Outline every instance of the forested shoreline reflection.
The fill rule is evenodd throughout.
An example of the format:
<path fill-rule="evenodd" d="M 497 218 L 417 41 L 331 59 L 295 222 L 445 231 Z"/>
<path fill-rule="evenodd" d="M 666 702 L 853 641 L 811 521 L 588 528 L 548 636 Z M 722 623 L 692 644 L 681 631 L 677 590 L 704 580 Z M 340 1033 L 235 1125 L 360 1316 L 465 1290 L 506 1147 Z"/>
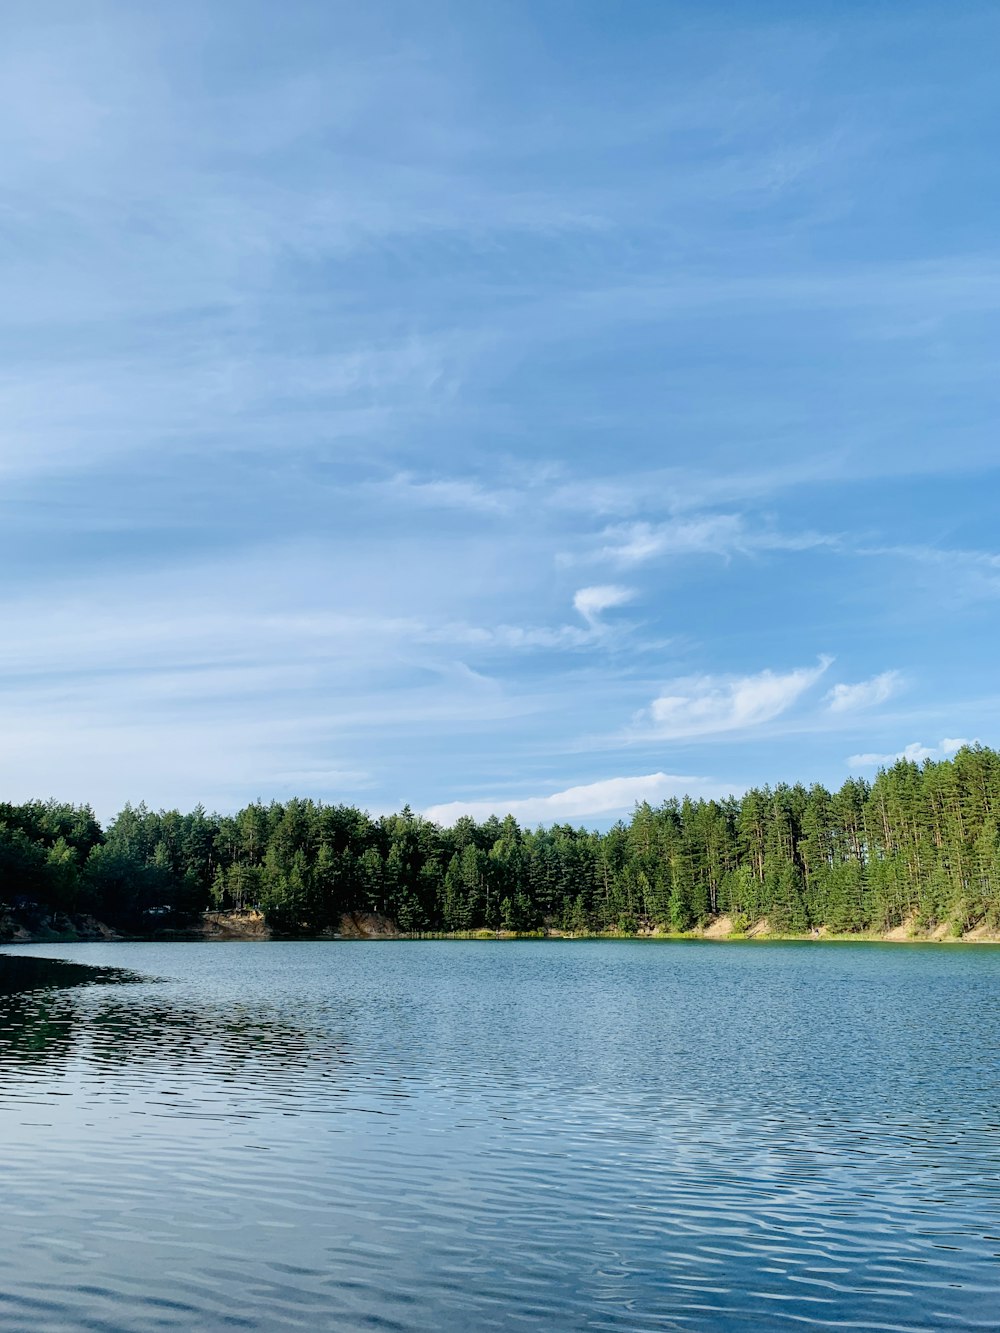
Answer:
<path fill-rule="evenodd" d="M 349 1044 L 340 1012 L 333 1024 L 329 1014 L 294 1017 L 276 1010 L 265 994 L 223 1004 L 208 998 L 196 1006 L 173 992 L 159 996 L 160 980 L 124 969 L 3 953 L 0 957 L 0 1072 L 5 1076 L 65 1072 L 74 1059 L 84 1058 L 93 1074 L 104 1076 L 127 1073 L 211 1069 L 215 1076 L 246 1082 L 279 1082 L 308 1067 L 311 1079 L 335 1079 L 342 1072 Z"/>
<path fill-rule="evenodd" d="M 37 991 L 52 991 L 99 984 L 124 984 L 140 981 L 139 977 L 123 969 L 80 964 L 58 959 L 4 955 L 0 964 L 0 998 Z"/>
<path fill-rule="evenodd" d="M 403 932 L 562 929 L 576 932 L 651 929 L 686 931 L 726 914 L 737 931 L 764 918 L 775 932 L 797 933 L 821 927 L 837 933 L 888 930 L 908 920 L 961 932 L 978 925 L 1000 928 L 1000 753 L 974 745 L 939 763 L 901 761 L 869 782 L 852 777 L 837 791 L 802 784 L 757 788 L 724 800 L 669 800 L 658 806 L 638 805 L 631 818 L 602 833 L 564 825 L 524 830 L 513 818 L 463 819 L 444 829 L 410 811 L 374 818 L 356 807 L 301 800 L 252 804 L 232 816 L 128 806 L 103 830 L 89 807 L 47 802 L 0 804 L 0 898 L 10 910 L 90 914 L 129 930 L 148 930 L 180 924 L 208 908 L 262 911 L 274 930 L 292 935 L 336 931 L 345 912 L 374 912 L 391 919 Z"/>

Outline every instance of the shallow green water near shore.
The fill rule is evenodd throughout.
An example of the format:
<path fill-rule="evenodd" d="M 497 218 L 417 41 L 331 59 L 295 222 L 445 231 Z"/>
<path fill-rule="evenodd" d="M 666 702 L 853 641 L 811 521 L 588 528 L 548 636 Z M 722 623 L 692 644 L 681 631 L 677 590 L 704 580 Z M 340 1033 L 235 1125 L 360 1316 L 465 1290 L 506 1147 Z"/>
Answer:
<path fill-rule="evenodd" d="M 0 954 L 0 1118 L 5 1166 L 0 1228 L 0 1324 L 6 1329 L 488 1329 L 997 1328 L 1000 1295 L 1000 948 L 560 941 L 430 942 L 36 945 Z M 127 970 L 141 980 L 48 967 L 29 977 L 31 956 Z"/>

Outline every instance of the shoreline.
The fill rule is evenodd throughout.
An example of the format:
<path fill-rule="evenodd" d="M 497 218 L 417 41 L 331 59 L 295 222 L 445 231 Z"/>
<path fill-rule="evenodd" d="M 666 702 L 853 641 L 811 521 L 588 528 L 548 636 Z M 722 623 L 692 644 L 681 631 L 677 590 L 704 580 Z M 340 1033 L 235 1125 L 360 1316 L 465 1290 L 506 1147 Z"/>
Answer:
<path fill-rule="evenodd" d="M 273 931 L 259 911 L 238 912 L 205 912 L 200 920 L 187 926 L 138 932 L 119 931 L 90 916 L 58 916 L 28 921 L 11 916 L 0 919 L 0 945 L 138 942 L 177 943 L 242 941 L 291 941 L 336 942 L 394 940 L 454 940 L 492 942 L 512 940 L 625 940 L 655 942 L 753 943 L 762 942 L 969 945 L 1000 945 L 1000 932 L 982 924 L 961 933 L 945 922 L 922 928 L 913 918 L 885 931 L 838 933 L 821 926 L 800 934 L 772 930 L 765 919 L 739 930 L 726 915 L 684 933 L 648 928 L 631 933 L 613 931 L 576 933 L 552 927 L 522 932 L 499 930 L 401 932 L 391 920 L 371 914 L 351 913 L 343 917 L 338 931 L 292 934 Z"/>

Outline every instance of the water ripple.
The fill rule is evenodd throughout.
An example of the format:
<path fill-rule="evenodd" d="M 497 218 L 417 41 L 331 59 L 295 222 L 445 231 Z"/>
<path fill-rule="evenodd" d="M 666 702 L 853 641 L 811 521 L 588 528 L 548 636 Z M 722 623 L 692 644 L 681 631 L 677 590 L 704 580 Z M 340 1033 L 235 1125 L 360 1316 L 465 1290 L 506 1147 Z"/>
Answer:
<path fill-rule="evenodd" d="M 851 947 L 386 943 L 373 946 L 325 944 L 41 946 L 0 955 L 0 1105 L 6 1178 L 0 1221 L 0 1322 L 5 1330 L 329 1329 L 887 1329 L 996 1329 L 1000 1323 L 1000 1079 L 996 1057 L 1000 1008 L 1000 952 Z"/>

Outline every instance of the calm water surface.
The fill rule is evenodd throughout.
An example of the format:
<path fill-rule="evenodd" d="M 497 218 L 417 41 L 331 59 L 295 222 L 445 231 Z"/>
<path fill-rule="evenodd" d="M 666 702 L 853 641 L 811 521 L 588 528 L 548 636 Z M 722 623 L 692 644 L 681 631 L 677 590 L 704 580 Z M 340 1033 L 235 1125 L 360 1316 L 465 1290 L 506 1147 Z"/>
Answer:
<path fill-rule="evenodd" d="M 1000 1326 L 1000 949 L 855 945 L 689 944 L 566 941 L 75 945 L 9 949 L 0 959 L 0 1326 L 5 1330 L 318 1329 L 950 1329 Z M 72 960 L 73 967 L 31 964 L 40 957 Z"/>

